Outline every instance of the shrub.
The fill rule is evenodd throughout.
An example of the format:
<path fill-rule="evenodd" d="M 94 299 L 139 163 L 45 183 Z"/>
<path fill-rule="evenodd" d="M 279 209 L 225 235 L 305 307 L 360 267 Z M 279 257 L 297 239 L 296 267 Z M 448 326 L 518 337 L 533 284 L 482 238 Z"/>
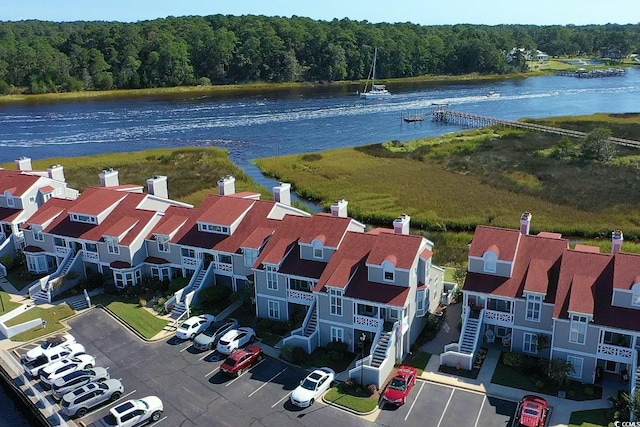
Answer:
<path fill-rule="evenodd" d="M 291 362 L 298 365 L 301 365 L 308 360 L 309 356 L 309 354 L 301 347 L 294 347 L 292 353 L 292 358 Z"/>
<path fill-rule="evenodd" d="M 143 308 L 147 306 L 147 300 L 143 298 L 140 298 L 139 301 L 139 306 Z"/>
<path fill-rule="evenodd" d="M 513 352 L 509 352 L 504 354 L 503 355 L 503 363 L 505 366 L 514 367 L 520 367 L 524 364 L 525 360 L 525 356 L 521 354 Z"/>
<path fill-rule="evenodd" d="M 377 393 L 378 389 L 376 385 L 374 384 L 369 384 L 367 387 L 367 391 L 370 397 Z"/>
<path fill-rule="evenodd" d="M 14 258 L 11 256 L 4 256 L 0 258 L 0 263 L 4 265 L 7 269 L 7 270 L 11 270 L 14 265 Z"/>
<path fill-rule="evenodd" d="M 190 279 L 186 278 L 177 278 L 172 280 L 169 284 L 169 288 L 168 289 L 171 294 L 175 294 L 174 293 L 188 285 Z"/>
<path fill-rule="evenodd" d="M 214 286 L 209 288 L 203 289 L 200 293 L 200 298 L 201 302 L 205 305 L 210 304 L 216 304 L 220 302 L 228 301 L 233 291 L 229 288 L 224 286 Z"/>
<path fill-rule="evenodd" d="M 322 155 L 317 153 L 312 153 L 308 154 L 305 154 L 301 156 L 301 160 L 308 161 L 315 161 L 320 160 L 322 159 Z"/>
<path fill-rule="evenodd" d="M 162 305 L 164 305 L 167 301 L 168 300 L 164 297 L 161 297 L 157 299 L 157 304 Z"/>
<path fill-rule="evenodd" d="M 575 390 L 568 390 L 567 393 L 567 397 L 572 399 L 575 398 Z"/>
<path fill-rule="evenodd" d="M 357 386 L 358 383 L 356 379 L 352 378 L 347 378 L 344 383 L 347 388 L 352 389 Z"/>
<path fill-rule="evenodd" d="M 535 385 L 538 390 L 542 390 L 543 389 L 545 385 L 543 381 L 539 380 L 537 381 L 536 381 Z"/>
<path fill-rule="evenodd" d="M 333 361 L 337 361 L 341 360 L 342 356 L 342 353 L 338 351 L 333 350 L 329 350 L 328 353 L 328 357 Z"/>
<path fill-rule="evenodd" d="M 585 387 L 584 392 L 585 395 L 590 397 L 594 396 L 595 392 L 595 390 L 591 387 L 587 387 L 589 386 Z"/>
<path fill-rule="evenodd" d="M 293 360 L 293 351 L 294 347 L 291 345 L 284 345 L 281 349 L 281 356 L 285 361 L 292 362 Z"/>
<path fill-rule="evenodd" d="M 332 341 L 326 345 L 326 348 L 331 351 L 335 351 L 341 353 L 347 352 L 348 348 L 348 344 L 344 342 L 334 341 Z"/>

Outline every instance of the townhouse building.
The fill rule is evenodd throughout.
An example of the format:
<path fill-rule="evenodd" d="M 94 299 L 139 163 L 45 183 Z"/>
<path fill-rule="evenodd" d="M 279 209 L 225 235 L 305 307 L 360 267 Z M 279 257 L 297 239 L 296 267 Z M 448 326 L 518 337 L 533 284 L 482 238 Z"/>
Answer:
<path fill-rule="evenodd" d="M 64 168 L 60 165 L 53 165 L 45 171 L 33 170 L 30 158 L 21 158 L 16 161 L 17 170 L 10 170 L 0 169 L 0 258 L 6 256 L 15 256 L 18 251 L 23 249 L 25 245 L 21 225 L 45 203 L 52 198 L 75 200 L 78 196 L 78 191 L 68 187 L 64 175 Z"/>
<path fill-rule="evenodd" d="M 590 383 L 599 382 L 604 376 L 615 375 L 630 379 L 631 388 L 635 387 L 640 341 L 640 255 L 621 252 L 623 237 L 621 230 L 612 232 L 612 253 L 601 253 L 599 248 L 578 244 L 571 248 L 568 240 L 557 233 L 541 232 L 535 235 L 530 234 L 531 213 L 522 214 L 520 230 L 481 226 L 477 227 L 469 250 L 468 263 L 468 274 L 464 285 L 463 326 L 459 342 L 445 346 L 445 351 L 441 356 L 441 364 L 469 367 L 480 345 L 500 345 L 504 350 L 519 352 L 545 358 L 566 360 L 573 366 L 571 377 L 582 382 Z"/>

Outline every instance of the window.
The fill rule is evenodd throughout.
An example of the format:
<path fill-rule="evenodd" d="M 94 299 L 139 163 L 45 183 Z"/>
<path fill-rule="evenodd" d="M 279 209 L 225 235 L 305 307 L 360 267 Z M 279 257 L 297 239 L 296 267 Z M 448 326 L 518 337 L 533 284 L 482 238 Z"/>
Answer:
<path fill-rule="evenodd" d="M 111 254 L 119 254 L 119 248 L 118 241 L 116 238 L 110 237 L 106 238 L 107 252 Z"/>
<path fill-rule="evenodd" d="M 30 204 L 34 204 L 35 202 L 35 198 L 36 197 L 33 196 L 29 197 L 29 202 Z"/>
<path fill-rule="evenodd" d="M 289 289 L 308 292 L 311 291 L 312 287 L 312 282 L 307 281 L 298 279 L 290 278 L 289 281 Z"/>
<path fill-rule="evenodd" d="M 195 253 L 194 249 L 186 248 L 182 248 L 181 251 L 182 257 L 195 258 Z"/>
<path fill-rule="evenodd" d="M 428 289 L 419 289 L 416 293 L 416 306 L 417 316 L 423 316 L 426 314 L 428 307 Z"/>
<path fill-rule="evenodd" d="M 581 379 L 582 376 L 583 364 L 584 359 L 580 357 L 572 356 L 568 355 L 567 358 L 567 362 L 571 363 L 573 369 L 572 370 L 569 374 L 570 377 L 577 379 Z"/>
<path fill-rule="evenodd" d="M 493 273 L 495 273 L 497 269 L 497 255 L 496 253 L 491 251 L 487 251 L 483 256 L 484 260 L 484 272 Z"/>
<path fill-rule="evenodd" d="M 382 264 L 383 272 L 383 277 L 384 281 L 389 282 L 393 282 L 395 278 L 395 265 L 392 263 L 388 261 L 384 261 Z"/>
<path fill-rule="evenodd" d="M 151 274 L 154 279 L 162 281 L 166 279 L 166 280 L 170 280 L 170 268 L 168 267 L 152 267 L 151 270 Z"/>
<path fill-rule="evenodd" d="M 585 344 L 586 339 L 587 319 L 587 316 L 576 315 L 571 315 L 570 335 L 569 339 L 570 343 Z"/>
<path fill-rule="evenodd" d="M 342 290 L 330 289 L 329 293 L 330 295 L 330 314 L 338 316 L 342 316 Z"/>
<path fill-rule="evenodd" d="M 537 336 L 536 334 L 528 333 L 524 333 L 523 340 L 523 346 L 522 351 L 526 353 L 536 353 L 537 351 Z"/>
<path fill-rule="evenodd" d="M 94 243 L 84 243 L 85 251 L 89 252 L 96 253 L 98 252 L 97 247 L 98 246 Z"/>
<path fill-rule="evenodd" d="M 398 320 L 399 313 L 398 309 L 389 309 L 388 314 L 388 319 L 394 320 Z"/>
<path fill-rule="evenodd" d="M 224 254 L 219 254 L 218 257 L 218 261 L 223 264 L 232 264 L 232 258 L 230 255 Z"/>
<path fill-rule="evenodd" d="M 60 247 L 66 247 L 66 242 L 64 239 L 57 237 L 55 237 L 54 240 L 54 245 Z"/>
<path fill-rule="evenodd" d="M 13 198 L 13 197 L 8 196 L 6 200 L 7 200 L 7 206 L 10 207 L 15 207 L 15 202 Z"/>
<path fill-rule="evenodd" d="M 123 288 L 127 286 L 133 286 L 137 284 L 141 279 L 141 270 L 136 270 L 135 272 L 131 271 L 122 273 L 120 272 L 115 272 L 114 277 L 115 275 L 115 283 L 117 288 Z"/>
<path fill-rule="evenodd" d="M 266 269 L 267 289 L 277 291 L 278 287 L 277 279 L 277 275 L 276 268 L 273 266 L 267 266 Z"/>
<path fill-rule="evenodd" d="M 528 294 L 527 297 L 526 320 L 540 322 L 540 316 L 542 300 L 542 296 L 538 295 Z"/>
<path fill-rule="evenodd" d="M 640 307 L 640 283 L 634 283 L 632 287 L 632 293 L 633 291 L 632 298 L 632 305 L 636 307 Z"/>
<path fill-rule="evenodd" d="M 158 250 L 160 252 L 169 252 L 169 237 L 164 235 L 157 235 L 156 238 Z"/>
<path fill-rule="evenodd" d="M 44 236 L 42 232 L 42 230 L 36 230 L 34 229 L 33 233 L 33 237 L 35 241 L 38 241 L 43 242 L 44 240 Z"/>
<path fill-rule="evenodd" d="M 323 247 L 322 243 L 318 240 L 314 239 L 312 243 L 313 257 L 313 258 L 318 259 L 322 259 L 323 257 Z"/>
<path fill-rule="evenodd" d="M 268 300 L 268 317 L 274 319 L 278 319 L 280 318 L 279 313 L 279 308 L 280 306 L 278 301 Z"/>
<path fill-rule="evenodd" d="M 254 249 L 245 249 L 243 250 L 244 260 L 244 265 L 247 267 L 252 267 L 255 263 L 257 259 L 258 253 L 258 251 Z"/>
<path fill-rule="evenodd" d="M 344 330 L 343 328 L 333 327 L 332 325 L 331 330 L 331 341 L 334 342 L 344 342 Z"/>

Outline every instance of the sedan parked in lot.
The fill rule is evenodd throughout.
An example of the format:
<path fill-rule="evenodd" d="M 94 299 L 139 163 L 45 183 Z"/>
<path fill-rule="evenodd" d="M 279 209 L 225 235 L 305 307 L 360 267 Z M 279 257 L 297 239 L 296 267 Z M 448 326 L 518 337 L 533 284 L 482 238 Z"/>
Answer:
<path fill-rule="evenodd" d="M 213 322 L 215 321 L 215 316 L 208 314 L 197 316 L 193 316 L 188 319 L 180 325 L 176 331 L 176 336 L 181 339 L 185 340 L 189 339 L 193 339 Z"/>
<path fill-rule="evenodd" d="M 90 382 L 100 382 L 108 380 L 110 376 L 107 370 L 101 367 L 96 367 L 92 369 L 79 370 L 69 373 L 54 381 L 52 385 L 52 395 L 55 400 L 60 400 L 65 394 L 74 390 Z"/>
<path fill-rule="evenodd" d="M 228 355 L 232 353 L 235 350 L 255 340 L 255 333 L 253 329 L 248 327 L 240 327 L 240 328 L 231 330 L 223 335 L 218 342 L 217 349 L 220 353 Z"/>
<path fill-rule="evenodd" d="M 214 349 L 219 339 L 228 331 L 239 326 L 237 319 L 229 318 L 220 321 L 216 321 L 212 323 L 200 334 L 194 339 L 194 347 L 199 350 L 205 351 Z"/>
<path fill-rule="evenodd" d="M 33 377 L 37 377 L 42 369 L 54 363 L 69 357 L 85 353 L 85 348 L 80 344 L 74 343 L 74 344 L 58 346 L 48 349 L 35 359 L 30 361 L 23 360 L 23 366 L 26 372 Z"/>
<path fill-rule="evenodd" d="M 400 406 L 404 404 L 408 395 L 415 384 L 418 373 L 416 368 L 408 366 L 400 366 L 396 373 L 387 387 L 383 395 L 383 401 Z"/>
<path fill-rule="evenodd" d="M 517 427 L 544 427 L 546 424 L 549 412 L 549 406 L 546 400 L 541 397 L 533 395 L 525 395 L 519 403 L 516 410 L 515 419 L 513 425 Z"/>
<path fill-rule="evenodd" d="M 240 375 L 251 367 L 257 362 L 263 358 L 263 352 L 261 348 L 256 346 L 249 346 L 243 349 L 238 349 L 233 351 L 220 366 L 220 370 L 230 375 Z"/>
<path fill-rule="evenodd" d="M 293 391 L 290 397 L 290 402 L 299 407 L 307 407 L 312 405 L 314 401 L 330 388 L 335 376 L 335 372 L 329 368 L 321 368 L 314 371 L 301 381 L 300 385 Z"/>
<path fill-rule="evenodd" d="M 56 335 L 48 338 L 38 346 L 28 351 L 25 356 L 25 361 L 32 361 L 44 354 L 44 352 L 55 347 L 65 344 L 66 345 L 76 343 L 75 339 L 72 335 L 68 334 L 62 335 Z"/>
<path fill-rule="evenodd" d="M 103 382 L 91 382 L 75 390 L 64 395 L 60 404 L 62 408 L 62 412 L 66 415 L 72 417 L 83 417 L 90 409 L 103 403 L 116 401 L 124 393 L 124 388 L 119 379 L 110 379 Z"/>
<path fill-rule="evenodd" d="M 135 399 L 129 400 L 111 409 L 109 415 L 104 420 L 108 426 L 123 427 L 129 427 L 136 426 L 145 422 L 155 422 L 161 419 L 163 408 L 162 400 L 155 396 L 148 396 L 141 399 Z"/>
<path fill-rule="evenodd" d="M 77 370 L 88 369 L 92 368 L 95 364 L 95 359 L 93 356 L 86 354 L 79 354 L 73 357 L 64 359 L 58 362 L 56 362 L 42 369 L 40 373 L 40 378 L 45 386 L 51 386 L 55 380 Z"/>

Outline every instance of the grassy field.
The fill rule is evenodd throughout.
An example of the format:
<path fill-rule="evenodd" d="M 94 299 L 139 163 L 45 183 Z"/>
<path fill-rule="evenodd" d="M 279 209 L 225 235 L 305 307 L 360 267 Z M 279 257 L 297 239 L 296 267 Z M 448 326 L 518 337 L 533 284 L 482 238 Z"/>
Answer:
<path fill-rule="evenodd" d="M 19 303 L 14 302 L 10 301 L 10 295 L 4 291 L 0 290 L 0 298 L 2 302 L 0 306 L 0 315 L 4 314 L 11 311 L 12 310 L 20 305 Z"/>
<path fill-rule="evenodd" d="M 579 411 L 572 412 L 569 423 L 569 427 L 606 427 L 613 424 L 615 408 L 604 408 L 603 409 L 599 409 Z"/>
<path fill-rule="evenodd" d="M 66 304 L 61 304 L 57 306 L 49 308 L 35 307 L 20 315 L 6 322 L 6 326 L 14 326 L 34 319 L 41 318 L 47 322 L 47 327 L 45 328 L 38 326 L 29 330 L 16 335 L 11 338 L 12 341 L 28 341 L 51 333 L 60 330 L 64 329 L 64 325 L 61 324 L 60 321 L 74 314 L 74 310 Z"/>
<path fill-rule="evenodd" d="M 413 354 L 410 359 L 406 360 L 403 364 L 414 367 L 418 369 L 420 375 L 422 374 L 432 355 L 427 352 L 419 351 Z"/>
<path fill-rule="evenodd" d="M 161 332 L 168 323 L 167 319 L 162 319 L 155 316 L 139 306 L 138 302 L 133 300 L 129 301 L 118 299 L 105 294 L 92 297 L 93 304 L 100 304 L 106 307 L 110 310 L 123 321 L 137 331 L 143 336 L 148 339 L 154 337 L 157 333 Z"/>
<path fill-rule="evenodd" d="M 216 147 L 206 148 L 193 147 L 178 149 L 163 149 L 124 153 L 114 153 L 81 157 L 63 158 L 55 158 L 33 161 L 33 168 L 44 170 L 53 164 L 61 164 L 64 168 L 65 177 L 70 187 L 82 190 L 89 186 L 99 186 L 98 174 L 104 169 L 112 167 L 118 170 L 120 184 L 146 185 L 146 180 L 156 175 L 164 175 L 168 177 L 169 196 L 174 199 L 197 205 L 208 195 L 213 193 L 218 194 L 217 179 L 227 175 L 233 175 L 236 180 L 236 191 L 250 191 L 264 193 L 265 198 L 272 197 L 270 192 L 255 183 L 244 171 L 229 160 L 227 151 Z M 14 164 L 4 164 L 0 167 L 15 169 Z"/>
<path fill-rule="evenodd" d="M 374 397 L 359 397 L 351 394 L 345 390 L 345 386 L 342 384 L 329 390 L 323 398 L 327 401 L 349 408 L 356 412 L 363 413 L 368 413 L 376 408 L 378 404 L 378 399 Z"/>
<path fill-rule="evenodd" d="M 551 157 L 548 152 L 561 141 L 558 136 L 497 128 L 487 128 L 404 143 L 394 142 L 308 154 L 259 159 L 256 163 L 267 174 L 293 184 L 297 192 L 321 203 L 327 209 L 331 201 L 343 198 L 348 199 L 350 214 L 365 222 L 390 226 L 393 219 L 404 213 L 411 215 L 412 226 L 417 230 L 438 231 L 472 231 L 478 223 L 517 229 L 521 212 L 533 212 L 532 231 L 555 231 L 566 235 L 597 239 L 604 238 L 600 245 L 607 249 L 611 230 L 621 228 L 629 240 L 640 238 L 640 180 L 637 173 L 640 162 L 640 151 L 619 147 L 617 160 L 609 164 L 581 161 L 567 161 Z M 554 119 L 542 123 L 589 131 L 597 127 L 607 127 L 617 136 L 640 140 L 640 119 L 638 115 L 628 114 Z"/>

